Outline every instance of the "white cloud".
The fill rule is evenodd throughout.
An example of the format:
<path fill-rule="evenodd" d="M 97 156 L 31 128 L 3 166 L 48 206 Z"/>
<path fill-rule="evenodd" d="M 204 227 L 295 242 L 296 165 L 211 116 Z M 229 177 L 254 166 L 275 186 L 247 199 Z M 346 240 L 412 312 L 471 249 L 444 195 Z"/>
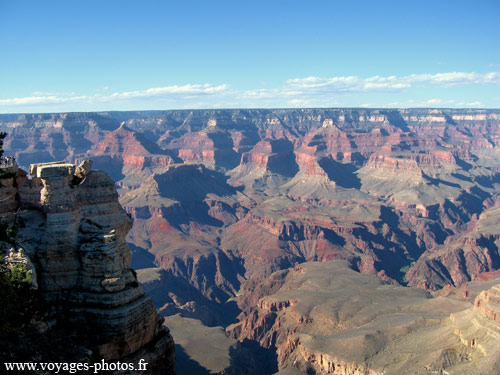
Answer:
<path fill-rule="evenodd" d="M 0 107 L 3 106 L 31 105 L 46 104 L 54 104 L 65 103 L 71 101 L 75 102 L 76 101 L 85 100 L 88 98 L 85 96 L 67 96 L 45 95 L 39 96 L 34 96 L 18 98 L 0 99 Z"/>
<path fill-rule="evenodd" d="M 352 92 L 383 91 L 398 91 L 402 89 L 409 88 L 415 83 L 419 83 L 435 85 L 440 85 L 446 87 L 461 85 L 478 85 L 485 84 L 500 85 L 500 72 L 494 72 L 484 74 L 457 72 L 447 72 L 449 73 L 426 74 L 414 74 L 406 76 L 375 76 L 364 78 L 353 76 L 327 78 L 313 77 L 288 79 L 284 88 L 289 87 L 302 90 L 324 90 L 343 92 L 347 91 Z"/>
<path fill-rule="evenodd" d="M 54 93 L 34 92 L 31 96 L 0 99 L 0 111 L 55 111 L 131 109 L 192 108 L 272 107 L 287 106 L 297 107 L 345 106 L 356 106 L 369 100 L 372 106 L 445 106 L 484 107 L 483 103 L 477 100 L 465 101 L 446 100 L 438 98 L 413 100 L 411 90 L 424 87 L 435 95 L 435 88 L 445 88 L 463 86 L 500 85 L 500 72 L 495 71 L 487 73 L 463 72 L 450 72 L 430 74 L 414 74 L 403 76 L 390 75 L 386 76 L 377 75 L 369 77 L 349 76 L 340 76 L 325 78 L 315 76 L 288 79 L 281 87 L 237 91 L 226 84 L 215 85 L 208 83 L 164 86 L 140 90 L 113 92 L 107 87 L 99 88 L 90 95 L 78 95 L 74 93 Z M 403 93 L 407 99 L 401 98 Z"/>
<path fill-rule="evenodd" d="M 146 98 L 154 98 L 159 99 L 171 96 L 177 100 L 181 100 L 185 98 L 194 98 L 201 96 L 221 94 L 229 88 L 228 84 L 215 86 L 210 84 L 189 84 L 181 86 L 169 86 L 153 88 L 142 90 L 123 92 L 117 92 L 110 94 L 76 95 L 74 93 L 66 94 L 62 93 L 56 94 L 37 92 L 32 96 L 19 98 L 0 99 L 0 107 L 19 106 L 48 105 L 72 103 L 78 102 L 90 104 L 98 102 L 101 103 L 112 103 L 118 100 L 126 100 Z"/>
<path fill-rule="evenodd" d="M 438 105 L 442 103 L 442 100 L 440 99 L 428 99 L 426 103 L 430 105 Z"/>
<path fill-rule="evenodd" d="M 410 100 L 404 101 L 397 101 L 389 103 L 388 106 L 391 107 L 407 108 L 416 107 L 444 107 L 467 108 L 484 108 L 485 104 L 479 101 L 473 101 L 469 102 L 463 101 L 459 101 L 451 99 L 446 100 L 438 99 L 430 99 L 425 101 L 417 100 Z M 372 107 L 376 107 L 377 106 L 369 105 Z"/>
<path fill-rule="evenodd" d="M 116 93 L 111 94 L 110 98 L 123 98 L 127 99 L 132 98 L 144 98 L 168 95 L 209 95 L 223 92 L 228 89 L 229 86 L 225 84 L 214 86 L 210 84 L 188 84 L 181 86 L 169 86 L 147 89 L 147 90 Z"/>
<path fill-rule="evenodd" d="M 443 84 L 446 86 L 480 84 L 487 84 L 500 85 L 500 72 L 493 72 L 482 74 L 471 72 L 472 73 L 458 72 L 447 72 L 449 73 L 425 74 L 414 74 L 403 78 L 407 78 L 411 82 L 427 82 L 435 84 Z"/>
<path fill-rule="evenodd" d="M 486 106 L 481 102 L 479 101 L 474 101 L 472 102 L 468 102 L 464 103 L 465 108 L 466 107 L 477 108 L 482 108 Z"/>

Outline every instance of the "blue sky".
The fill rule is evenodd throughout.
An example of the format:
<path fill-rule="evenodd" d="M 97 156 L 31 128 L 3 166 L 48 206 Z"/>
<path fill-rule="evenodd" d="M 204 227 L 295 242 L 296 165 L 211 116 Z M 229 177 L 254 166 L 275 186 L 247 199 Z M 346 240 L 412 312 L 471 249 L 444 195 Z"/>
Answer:
<path fill-rule="evenodd" d="M 0 0 L 0 113 L 198 108 L 319 107 L 500 107 L 500 1 L 420 0 L 378 1 L 237 1 L 204 1 L 50 0 L 44 1 Z"/>

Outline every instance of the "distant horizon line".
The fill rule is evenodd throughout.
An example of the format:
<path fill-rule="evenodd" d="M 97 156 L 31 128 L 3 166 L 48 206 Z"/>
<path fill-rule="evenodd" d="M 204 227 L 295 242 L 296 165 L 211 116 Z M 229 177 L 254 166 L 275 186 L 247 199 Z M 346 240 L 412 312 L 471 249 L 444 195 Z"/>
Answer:
<path fill-rule="evenodd" d="M 272 111 L 281 110 L 285 111 L 302 110 L 450 110 L 454 111 L 458 110 L 473 111 L 500 111 L 500 107 L 496 108 L 489 108 L 453 107 L 354 107 L 344 107 L 340 106 L 338 107 L 249 107 L 227 108 L 200 108 L 166 109 L 144 109 L 122 110 L 106 110 L 84 111 L 64 111 L 42 112 L 12 112 L 0 113 L 0 116 L 31 115 L 56 114 L 99 113 L 121 113 L 144 112 L 176 112 L 199 111 L 232 111 L 255 110 L 268 110 Z"/>

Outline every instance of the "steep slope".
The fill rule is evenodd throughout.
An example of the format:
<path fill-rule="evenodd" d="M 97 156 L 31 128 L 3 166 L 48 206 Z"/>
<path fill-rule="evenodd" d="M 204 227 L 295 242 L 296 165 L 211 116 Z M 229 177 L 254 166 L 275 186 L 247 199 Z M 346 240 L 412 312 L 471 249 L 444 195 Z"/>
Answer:
<path fill-rule="evenodd" d="M 60 157 L 71 163 L 73 159 L 92 158 L 97 166 L 106 170 L 118 180 L 121 196 L 131 191 L 144 196 L 144 203 L 131 203 L 129 212 L 138 219 L 134 227 L 134 254 L 142 254 L 139 263 L 149 267 L 165 262 L 147 253 L 155 242 L 153 253 L 161 257 L 161 247 L 169 248 L 180 237 L 185 244 L 177 248 L 183 264 L 189 263 L 197 248 L 217 254 L 223 253 L 246 267 L 240 274 L 264 276 L 268 272 L 306 260 L 340 258 L 352 260 L 362 272 L 377 274 L 384 279 L 434 289 L 449 285 L 459 286 L 482 272 L 498 269 L 496 258 L 497 250 L 490 240 L 466 239 L 461 235 L 469 232 L 474 221 L 498 194 L 500 186 L 500 112 L 495 110 L 425 109 L 396 110 L 357 109 L 279 109 L 275 110 L 201 110 L 5 116 L 0 122 L 0 128 L 10 134 L 5 144 L 7 151 L 14 152 L 22 165 L 31 159 L 26 150 L 39 150 L 36 155 L 49 159 Z M 215 199 L 183 200 L 161 196 L 148 185 L 158 185 L 160 189 L 184 189 L 201 185 L 207 173 L 200 173 L 182 183 L 188 174 L 179 174 L 179 178 L 152 181 L 148 177 L 168 173 L 169 165 L 181 162 L 200 163 L 230 178 L 224 182 L 240 190 Z M 464 268 L 456 249 L 462 246 L 473 246 L 476 261 Z M 153 215 L 149 211 L 160 200 L 169 214 Z M 267 259 L 270 265 L 264 268 L 258 259 Z M 435 264 L 444 258 L 448 259 L 442 267 Z M 252 239 L 256 235 L 259 239 L 254 245 Z M 141 215 L 152 216 L 143 220 Z"/>
<path fill-rule="evenodd" d="M 143 134 L 135 132 L 129 129 L 122 123 L 119 128 L 109 133 L 99 142 L 95 144 L 84 154 L 75 156 L 81 159 L 91 157 L 96 167 L 112 171 L 112 178 L 120 181 L 121 188 L 128 188 L 132 186 L 136 186 L 153 171 L 157 169 L 161 170 L 171 164 L 178 160 L 168 152 L 159 148 L 155 143 L 145 138 Z"/>
<path fill-rule="evenodd" d="M 109 117 L 96 113 L 66 113 L 64 114 L 40 114 L 20 115 L 16 118 L 11 118 L 7 121 L 2 123 L 3 127 L 10 135 L 8 142 L 4 145 L 9 154 L 15 156 L 21 166 L 26 168 L 33 163 L 56 161 L 66 159 L 71 160 L 75 155 L 85 152 L 96 143 L 108 132 L 118 128 L 119 122 Z"/>
<path fill-rule="evenodd" d="M 498 322 L 498 286 L 482 293 L 477 297 L 474 308 L 471 304 L 441 297 L 435 298 L 418 289 L 397 287 L 384 284 L 376 278 L 359 274 L 349 269 L 347 264 L 338 260 L 326 263 L 305 263 L 286 271 L 281 271 L 272 275 L 269 281 L 257 287 L 254 293 L 262 296 L 255 307 L 248 309 L 240 322 L 227 328 L 232 338 L 257 340 L 262 346 L 276 350 L 280 369 L 294 368 L 303 373 L 326 374 L 425 374 L 431 372 L 446 372 L 456 374 L 484 373 L 491 374 L 500 367 L 500 353 L 497 345 L 500 329 Z"/>
<path fill-rule="evenodd" d="M 421 256 L 416 264 L 411 268 L 406 277 L 410 285 L 433 290 L 439 289 L 447 285 L 460 286 L 472 280 L 481 279 L 483 274 L 500 269 L 499 241 L 500 237 L 499 231 L 500 209 L 498 198 L 494 201 L 490 200 L 486 203 L 489 208 L 485 208 L 479 216 L 475 215 L 470 222 L 466 230 L 448 238 L 443 245 L 428 250 Z"/>
<path fill-rule="evenodd" d="M 481 292 L 476 283 L 494 279 L 500 270 L 498 204 L 500 188 L 500 110 L 431 109 L 259 109 L 161 111 L 36 115 L 0 115 L 0 130 L 10 134 L 5 143 L 7 151 L 15 155 L 21 165 L 27 165 L 37 156 L 49 161 L 61 158 L 68 162 L 87 158 L 116 178 L 121 203 L 135 220 L 127 240 L 132 248 L 132 264 L 144 269 L 140 273 L 162 315 L 180 314 L 184 317 L 197 318 L 207 325 L 226 325 L 236 322 L 240 310 L 245 312 L 240 317 L 244 322 L 262 297 L 277 290 L 281 283 L 275 271 L 286 270 L 303 262 L 345 260 L 352 269 L 378 278 L 389 284 L 415 286 L 440 295 L 471 302 Z M 388 357 L 371 353 L 370 342 L 395 342 L 411 351 L 411 342 L 398 334 L 381 337 L 376 332 L 368 339 L 357 336 L 367 361 L 344 355 L 344 363 L 369 363 L 394 370 Z M 457 349 L 433 359 L 423 352 L 422 357 L 432 368 L 445 369 L 465 358 L 476 358 L 473 353 Z M 443 325 L 428 335 L 419 327 L 415 337 L 443 337 L 435 352 L 453 344 Z M 3 189 L 1 198 L 15 205 L 16 187 L 14 182 Z M 407 306 L 401 297 L 418 291 L 394 288 L 396 306 Z M 395 361 L 412 370 L 412 361 L 404 355 Z M 372 290 L 374 298 L 390 302 L 384 295 Z M 304 370 L 306 360 L 294 350 L 295 355 Z M 313 352 L 314 341 L 299 346 Z M 38 193 L 28 189 L 23 193 L 35 198 Z M 268 345 L 270 338 L 258 339 L 262 345 Z M 324 340 L 334 346 L 335 338 L 328 337 Z M 443 322 L 449 314 L 447 310 L 439 319 Z M 341 297 L 337 303 L 351 303 Z"/>
<path fill-rule="evenodd" d="M 202 165 L 171 165 L 164 173 L 152 175 L 137 188 L 126 192 L 120 200 L 126 210 L 136 218 L 136 225 L 130 233 L 129 239 L 135 246 L 135 250 L 148 249 L 154 256 L 154 263 L 168 273 L 163 276 L 168 282 L 159 284 L 169 289 L 170 293 L 155 293 L 153 287 L 148 287 L 162 313 L 168 314 L 181 308 L 187 315 L 202 318 L 206 324 L 222 324 L 231 319 L 214 306 L 214 302 L 224 304 L 228 299 L 236 294 L 242 280 L 243 269 L 240 260 L 229 251 L 225 251 L 220 246 L 221 227 L 235 223 L 247 212 L 242 202 L 247 206 L 251 200 L 226 183 L 223 175 L 210 170 Z M 213 312 L 207 313 L 207 305 Z"/>
<path fill-rule="evenodd" d="M 8 250 L 7 261 L 15 263 L 21 259 L 30 266 L 31 273 L 41 299 L 51 306 L 42 319 L 55 327 L 73 326 L 68 336 L 77 336 L 79 344 L 90 350 L 94 360 L 102 359 L 109 361 L 118 359 L 137 364 L 141 358 L 149 362 L 148 374 L 163 374 L 172 373 L 175 358 L 173 341 L 167 329 L 162 327 L 162 319 L 158 317 L 152 300 L 145 294 L 130 266 L 130 252 L 124 238 L 132 225 L 132 221 L 119 204 L 114 183 L 104 171 L 90 171 L 90 162 L 86 161 L 77 168 L 72 164 L 56 163 L 36 164 L 31 166 L 30 175 L 19 169 L 15 176 L 2 179 L 1 191 L 15 189 L 17 193 L 8 195 L 15 209 L 2 214 L 2 219 L 6 220 L 17 228 L 16 245 Z"/>

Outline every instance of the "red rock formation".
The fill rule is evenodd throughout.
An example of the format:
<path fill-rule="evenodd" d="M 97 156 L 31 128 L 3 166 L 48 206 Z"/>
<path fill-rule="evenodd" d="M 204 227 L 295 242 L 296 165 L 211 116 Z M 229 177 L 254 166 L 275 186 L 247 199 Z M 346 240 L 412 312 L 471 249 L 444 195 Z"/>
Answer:
<path fill-rule="evenodd" d="M 296 161 L 300 168 L 305 171 L 305 176 L 314 176 L 318 177 L 329 178 L 323 168 L 320 167 L 317 157 L 314 154 L 317 148 L 309 147 L 307 148 L 303 147 L 300 150 L 295 152 Z"/>
<path fill-rule="evenodd" d="M 196 248 L 227 252 L 234 250 L 245 259 L 248 274 L 262 275 L 262 260 L 268 261 L 273 269 L 287 266 L 306 259 L 331 259 L 337 257 L 351 259 L 365 272 L 377 274 L 387 280 L 405 282 L 403 268 L 416 264 L 406 276 L 410 284 L 430 288 L 439 288 L 447 284 L 459 284 L 499 268 L 493 244 L 486 251 L 483 245 L 463 242 L 460 235 L 478 230 L 468 226 L 478 216 L 498 191 L 498 160 L 495 149 L 500 143 L 500 115 L 494 110 L 438 110 L 298 109 L 292 110 L 167 111 L 151 113 L 88 114 L 4 116 L 0 126 L 10 134 L 5 144 L 7 152 L 14 149 L 21 159 L 44 153 L 69 159 L 77 155 L 95 158 L 95 165 L 114 173 L 124 193 L 134 192 L 145 197 L 142 202 L 128 206 L 127 210 L 137 218 L 133 241 L 149 250 L 154 243 L 155 254 L 161 254 L 160 247 L 189 252 Z M 207 199 L 195 210 L 184 202 L 163 204 L 164 197 L 156 190 L 136 191 L 151 173 L 163 173 L 176 158 L 177 154 L 186 162 L 200 162 L 230 176 L 230 183 L 241 188 L 247 198 L 230 191 L 223 199 Z M 307 207 L 305 211 L 292 213 L 296 206 Z M 250 217 L 258 217 L 266 223 L 250 222 Z M 122 120 L 126 125 L 116 128 Z"/>
<path fill-rule="evenodd" d="M 163 167 L 167 166 L 173 162 L 173 158 L 169 155 L 165 154 L 158 146 L 140 136 L 135 132 L 122 125 L 116 130 L 107 134 L 105 138 L 94 146 L 89 152 L 89 155 L 100 160 L 104 163 L 117 159 L 122 166 L 130 166 L 138 168 L 151 167 Z"/>
<path fill-rule="evenodd" d="M 456 243 L 447 243 L 439 249 L 425 253 L 423 255 L 412 269 L 406 275 L 409 285 L 431 290 L 437 290 L 449 284 L 458 287 L 463 285 L 469 281 L 480 279 L 484 273 L 494 271 L 498 252 L 498 250 L 494 244 L 495 238 L 491 237 L 487 238 L 484 237 L 476 238 L 467 237 L 459 239 Z"/>
<path fill-rule="evenodd" d="M 500 322 L 500 285 L 497 285 L 492 288 L 488 290 L 481 292 L 476 298 L 474 302 L 474 306 L 480 310 L 485 316 L 494 321 Z"/>
<path fill-rule="evenodd" d="M 250 164 L 256 167 L 266 169 L 269 157 L 272 152 L 272 147 L 269 141 L 261 140 L 263 141 L 258 142 L 251 151 L 243 154 L 241 158 L 241 165 Z"/>
<path fill-rule="evenodd" d="M 200 131 L 202 132 L 188 133 L 171 145 L 171 147 L 178 147 L 178 155 L 184 162 L 205 163 L 213 166 L 215 162 L 214 142 L 209 138 L 206 132 Z"/>

